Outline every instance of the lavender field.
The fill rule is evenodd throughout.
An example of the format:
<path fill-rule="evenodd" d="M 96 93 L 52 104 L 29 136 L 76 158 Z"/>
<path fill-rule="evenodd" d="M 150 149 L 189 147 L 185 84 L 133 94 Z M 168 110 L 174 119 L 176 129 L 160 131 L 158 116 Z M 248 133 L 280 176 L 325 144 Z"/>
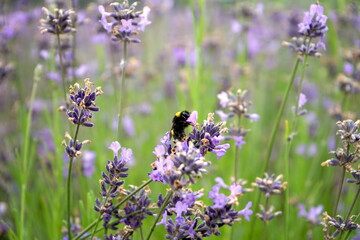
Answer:
<path fill-rule="evenodd" d="M 84 239 L 129 240 L 169 239 L 174 240 L 207 239 L 281 239 L 360 239 L 360 132 L 360 2 L 356 0 L 301 1 L 167 0 L 112 1 L 108 0 L 1 0 L 0 9 L 0 240 Z"/>

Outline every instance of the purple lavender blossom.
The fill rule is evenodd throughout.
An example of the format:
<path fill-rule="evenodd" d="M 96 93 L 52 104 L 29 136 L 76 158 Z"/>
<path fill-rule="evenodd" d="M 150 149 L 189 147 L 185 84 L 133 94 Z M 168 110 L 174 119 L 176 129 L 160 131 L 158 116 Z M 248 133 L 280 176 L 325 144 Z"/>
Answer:
<path fill-rule="evenodd" d="M 245 89 L 244 91 L 239 89 L 235 94 L 229 91 L 223 91 L 217 95 L 218 97 L 220 106 L 226 110 L 227 112 L 220 110 L 216 111 L 222 121 L 229 121 L 230 118 L 237 118 L 236 121 L 242 117 L 249 118 L 250 122 L 257 121 L 261 118 L 257 113 L 248 113 L 248 108 L 252 103 L 247 98 L 247 92 Z M 240 127 L 242 126 L 237 126 L 237 124 L 233 124 L 229 132 L 230 137 L 225 137 L 225 141 L 226 140 L 234 139 L 236 146 L 240 148 L 244 143 L 245 145 L 244 137 L 247 133 L 249 131 Z"/>
<path fill-rule="evenodd" d="M 200 149 L 200 151 L 203 156 L 207 154 L 208 152 L 212 152 L 216 154 L 219 160 L 226 152 L 226 150 L 231 146 L 228 144 L 220 144 L 221 134 L 228 130 L 224 127 L 224 123 L 222 122 L 215 124 L 213 118 L 213 114 L 209 114 L 207 120 L 205 120 L 203 124 L 201 124 L 199 128 L 194 127 L 192 132 L 189 135 L 188 141 L 192 141 L 195 147 Z"/>
<path fill-rule="evenodd" d="M 133 120 L 130 115 L 129 116 L 128 114 L 123 117 L 123 123 L 122 121 L 123 128 L 127 136 L 134 136 L 135 134 L 135 128 Z"/>
<path fill-rule="evenodd" d="M 300 94 L 298 102 L 298 106 L 297 108 L 298 112 L 296 113 L 295 113 L 296 109 L 296 107 L 294 106 L 292 107 L 292 111 L 295 115 L 296 114 L 299 116 L 305 115 L 307 112 L 307 110 L 302 108 L 305 104 L 307 102 L 307 98 L 305 94 L 301 93 Z"/>
<path fill-rule="evenodd" d="M 116 142 L 112 142 L 109 146 L 108 149 L 112 150 L 114 155 L 115 156 L 117 157 L 118 156 L 118 152 L 121 148 L 121 146 L 119 142 L 118 141 L 114 141 Z"/>
<path fill-rule="evenodd" d="M 86 150 L 86 151 L 83 152 L 82 159 L 81 164 L 82 162 L 82 170 L 85 177 L 91 177 L 93 174 L 95 170 L 95 166 L 94 166 L 96 155 L 96 153 L 95 152 Z"/>
<path fill-rule="evenodd" d="M 122 148 L 121 156 L 122 157 L 118 158 L 118 151 L 121 145 L 117 142 L 113 142 L 108 148 L 113 151 L 114 155 L 113 161 L 108 161 L 106 168 L 106 173 L 102 171 L 102 175 L 103 179 L 100 182 L 101 190 L 101 194 L 105 202 L 102 203 L 99 199 L 96 199 L 96 206 L 93 208 L 97 211 L 101 213 L 106 213 L 109 215 L 104 215 L 103 218 L 105 222 L 105 226 L 110 221 L 113 208 L 112 199 L 120 194 L 120 188 L 123 184 L 125 182 L 119 179 L 128 177 L 127 173 L 128 169 L 125 165 L 129 161 L 127 153 L 123 154 L 124 150 L 126 153 L 127 149 L 126 148 Z"/>
<path fill-rule="evenodd" d="M 281 194 L 281 191 L 286 189 L 287 182 L 282 182 L 283 175 L 280 175 L 276 177 L 275 176 L 274 174 L 270 175 L 267 173 L 265 173 L 265 178 L 262 178 L 264 179 L 258 177 L 256 178 L 256 182 L 252 184 L 255 187 L 259 188 L 260 191 L 264 192 L 266 198 L 269 198 L 271 195 L 276 194 Z"/>
<path fill-rule="evenodd" d="M 98 9 L 101 15 L 101 19 L 99 21 L 102 25 L 106 31 L 112 35 L 112 40 L 118 40 L 136 43 L 138 43 L 141 41 L 133 36 L 137 35 L 139 31 L 144 31 L 146 26 L 150 25 L 151 23 L 148 19 L 150 11 L 151 11 L 149 7 L 145 6 L 142 11 L 135 11 L 137 4 L 136 2 L 129 6 L 128 1 L 124 0 L 123 3 L 114 2 L 110 4 L 115 11 L 113 12 L 106 12 L 104 6 L 100 5 Z M 138 18 L 140 21 L 136 21 Z"/>
<path fill-rule="evenodd" d="M 355 230 L 359 228 L 359 226 L 354 220 L 356 216 L 355 215 L 351 216 L 348 220 L 339 215 L 338 214 L 336 218 L 329 216 L 326 211 L 323 215 L 325 216 L 323 219 L 322 226 L 323 224 L 325 228 L 331 227 L 330 226 L 335 228 L 336 230 L 329 235 L 331 233 L 327 232 L 325 238 L 330 239 L 334 239 L 341 233 Z"/>
<path fill-rule="evenodd" d="M 310 7 L 310 11 L 304 13 L 303 21 L 298 24 L 299 32 L 304 38 L 293 38 L 293 43 L 288 42 L 284 42 L 283 45 L 287 46 L 296 52 L 301 56 L 305 55 L 314 56 L 322 56 L 318 51 L 319 46 L 325 50 L 326 50 L 326 46 L 323 40 L 325 36 L 325 32 L 328 31 L 328 27 L 326 26 L 326 22 L 328 17 L 323 14 L 325 8 L 318 4 L 312 4 Z M 316 44 L 312 43 L 312 39 L 316 39 L 314 38 L 319 38 L 319 40 Z"/>
<path fill-rule="evenodd" d="M 212 187 L 212 191 L 209 192 L 209 198 L 211 198 L 212 199 L 214 204 L 213 203 L 213 208 L 220 208 L 218 209 L 225 207 L 228 201 L 228 199 L 225 194 L 219 193 L 221 187 L 220 184 L 217 184 Z"/>
<path fill-rule="evenodd" d="M 325 8 L 318 4 L 312 4 L 310 7 L 310 11 L 304 13 L 303 21 L 298 25 L 299 27 L 299 33 L 307 37 L 312 38 L 320 37 L 320 43 L 325 49 L 325 43 L 321 42 L 325 35 L 325 32 L 329 29 L 326 25 L 326 20 L 327 22 L 328 17 L 323 14 Z"/>
<path fill-rule="evenodd" d="M 92 127 L 94 124 L 90 122 L 93 115 L 92 112 L 96 112 L 100 110 L 99 108 L 95 106 L 95 101 L 97 96 L 103 93 L 100 87 L 97 87 L 93 92 L 90 88 L 94 85 L 89 79 L 85 79 L 85 88 L 81 88 L 80 85 L 76 83 L 74 86 L 70 86 L 70 98 L 74 106 L 72 110 L 67 110 L 68 119 L 74 124 L 81 125 L 87 127 Z"/>
<path fill-rule="evenodd" d="M 152 216 L 155 214 L 149 210 L 148 209 L 150 206 L 151 201 L 148 197 L 149 191 L 142 189 L 140 192 L 131 197 L 131 198 L 128 202 L 124 208 L 124 216 L 118 216 L 116 217 L 120 219 L 120 222 L 124 223 L 125 225 L 129 226 L 133 229 L 139 228 L 142 224 L 142 220 L 146 218 L 147 215 Z M 131 194 L 129 193 L 133 191 L 136 189 L 132 189 L 132 191 L 127 191 L 127 194 Z"/>
<path fill-rule="evenodd" d="M 57 34 L 61 34 L 68 33 L 75 30 L 72 26 L 71 16 L 74 12 L 71 10 L 55 9 L 55 13 L 54 14 L 50 12 L 47 8 L 43 7 L 42 9 L 46 16 L 46 18 L 45 19 L 41 19 L 40 21 L 42 25 L 40 28 L 40 32 L 42 33 L 49 32 L 47 33 Z"/>
<path fill-rule="evenodd" d="M 248 221 L 250 221 L 250 217 L 248 216 L 252 215 L 253 211 L 251 210 L 250 209 L 251 205 L 252 207 L 252 202 L 250 202 L 252 201 L 248 202 L 245 208 L 238 212 L 239 217 L 240 216 L 242 216 Z"/>
<path fill-rule="evenodd" d="M 324 206 L 320 205 L 316 207 L 310 207 L 309 211 L 306 211 L 305 207 L 303 204 L 299 204 L 298 206 L 299 210 L 298 215 L 299 217 L 303 217 L 309 221 L 311 225 L 315 226 L 320 224 L 321 220 L 321 215 L 323 211 L 323 207 Z"/>

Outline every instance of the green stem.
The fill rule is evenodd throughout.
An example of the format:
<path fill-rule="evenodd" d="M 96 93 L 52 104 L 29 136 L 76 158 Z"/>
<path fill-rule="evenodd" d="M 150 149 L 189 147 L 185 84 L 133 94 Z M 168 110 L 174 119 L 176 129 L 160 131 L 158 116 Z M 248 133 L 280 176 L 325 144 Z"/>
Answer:
<path fill-rule="evenodd" d="M 113 212 L 117 210 L 117 208 L 118 208 L 134 195 L 146 186 L 154 180 L 149 179 L 149 180 L 144 183 L 141 185 L 135 190 L 128 195 L 120 202 L 116 205 L 115 204 Z M 93 222 L 88 226 L 78 235 L 74 238 L 74 240 L 78 240 L 82 236 L 89 230 L 93 227 L 98 223 L 99 219 Z"/>
<path fill-rule="evenodd" d="M 340 200 L 341 195 L 343 187 L 343 184 L 345 176 L 345 171 L 346 171 L 345 167 L 343 167 L 342 172 L 340 185 L 339 190 L 337 196 L 336 202 L 333 214 L 333 217 L 336 217 L 338 205 Z"/>
<path fill-rule="evenodd" d="M 98 220 L 96 220 L 94 221 L 80 232 L 79 235 L 78 234 L 75 238 L 74 236 L 74 240 L 83 239 L 87 238 L 88 236 L 83 237 L 85 238 L 81 238 L 83 235 L 97 224 Z"/>
<path fill-rule="evenodd" d="M 122 73 L 121 80 L 120 99 L 119 108 L 118 121 L 117 138 L 120 142 L 121 131 L 122 127 L 122 123 L 123 113 L 125 105 L 125 97 L 124 95 L 126 94 L 125 87 L 125 70 L 126 66 L 127 50 L 127 41 L 123 41 L 123 54 L 121 62 L 121 67 Z M 114 90 L 117 91 L 117 89 Z"/>
<path fill-rule="evenodd" d="M 94 239 L 93 238 L 97 229 L 99 223 L 101 219 L 102 214 L 100 211 L 99 216 L 97 220 L 95 227 L 93 231 L 90 239 Z M 105 198 L 104 205 L 106 205 L 109 195 L 111 186 L 109 186 L 107 192 L 107 194 Z"/>
<path fill-rule="evenodd" d="M 65 68 L 63 64 L 62 53 L 60 37 L 60 34 L 57 34 L 57 43 L 60 66 L 60 69 L 62 82 L 64 98 L 65 103 L 66 107 L 67 109 L 68 107 L 67 100 L 67 96 L 65 74 Z"/>
<path fill-rule="evenodd" d="M 348 231 L 346 237 L 345 235 L 345 240 L 347 240 L 350 236 L 350 235 L 353 230 L 349 230 L 351 231 Z M 358 214 L 355 219 L 354 221 L 356 224 L 358 217 L 359 219 L 360 214 Z"/>
<path fill-rule="evenodd" d="M 274 146 L 275 138 L 277 134 L 280 122 L 286 105 L 289 95 L 291 89 L 295 78 L 300 61 L 299 57 L 297 59 L 293 69 L 292 73 L 290 77 L 290 81 L 289 82 L 284 96 L 279 110 L 277 116 L 274 127 L 273 127 L 269 143 L 266 154 L 264 170 L 264 172 L 268 172 L 269 162 L 271 157 L 273 146 Z"/>
<path fill-rule="evenodd" d="M 300 63 L 300 58 L 297 58 L 297 59 L 293 68 L 288 85 L 279 110 L 277 114 L 276 120 L 271 133 L 269 144 L 267 148 L 266 156 L 265 158 L 264 171 L 262 172 L 268 172 L 269 162 L 272 154 L 272 150 L 275 142 L 275 138 L 278 131 L 279 125 L 286 105 L 292 85 L 293 85 L 297 70 Z M 252 239 L 253 234 L 256 221 L 257 220 L 253 220 L 250 229 L 250 239 Z M 259 205 L 260 200 L 261 196 L 261 194 L 259 191 L 255 205 L 256 209 Z"/>
<path fill-rule="evenodd" d="M 346 222 L 349 220 L 349 219 L 352 211 L 359 196 L 360 192 L 360 185 L 353 201 L 351 206 L 347 215 L 345 223 Z"/>
<path fill-rule="evenodd" d="M 68 173 L 67 184 L 67 219 L 68 225 L 67 227 L 69 239 L 70 240 L 72 239 L 71 226 L 71 177 L 72 173 L 73 157 L 71 157 L 69 163 Z M 76 144 L 77 139 L 80 126 L 80 124 L 77 124 L 74 140 L 74 144 Z M 79 119 L 81 119 L 83 112 L 81 112 Z"/>
<path fill-rule="evenodd" d="M 308 55 L 305 55 L 303 61 L 301 75 L 297 93 L 296 97 L 295 108 L 294 116 L 292 122 L 292 123 L 286 137 L 287 142 L 286 140 L 285 161 L 285 173 L 287 177 L 288 181 L 288 188 L 285 194 L 285 239 L 289 239 L 289 219 L 290 212 L 289 214 L 290 208 L 289 196 L 290 194 L 289 187 L 291 186 L 290 181 L 290 171 L 289 167 L 291 147 L 292 143 L 291 134 L 296 132 L 297 130 L 297 125 L 299 114 L 298 116 L 299 108 L 299 102 L 306 68 Z"/>
<path fill-rule="evenodd" d="M 86 232 L 90 229 L 95 225 L 97 220 L 92 223 L 85 229 L 81 232 L 79 236 L 76 237 L 80 237 L 82 238 L 79 239 L 81 240 L 85 239 L 90 236 L 86 236 L 82 237 L 81 236 L 83 236 L 85 233 Z M 137 210 L 139 211 L 135 211 L 127 215 L 123 216 L 123 218 L 126 218 L 137 214 L 143 212 L 143 210 Z M 102 228 L 97 229 L 95 233 L 99 232 L 104 229 L 104 227 L 100 227 Z M 109 225 L 111 225 L 117 222 L 119 220 L 117 220 L 110 222 Z M 147 210 L 152 210 L 159 209 L 156 207 L 154 208 L 147 208 Z M 76 238 L 73 240 L 77 239 L 79 238 Z"/>
<path fill-rule="evenodd" d="M 285 193 L 285 221 L 285 239 L 290 239 L 288 238 L 289 234 L 289 221 L 290 219 L 289 215 L 290 215 L 289 211 L 290 207 L 289 196 L 289 188 L 290 184 L 287 185 L 287 190 Z M 285 173 L 287 180 L 288 184 L 290 181 L 290 174 L 289 165 L 290 159 L 289 161 L 290 155 L 290 150 L 291 140 L 287 140 L 285 155 Z"/>
<path fill-rule="evenodd" d="M 264 221 L 263 232 L 262 239 L 267 239 L 267 228 L 268 216 L 267 212 L 268 214 L 269 202 L 269 198 L 266 198 L 264 209 L 264 213 L 265 212 L 263 223 Z"/>
<path fill-rule="evenodd" d="M 348 94 L 346 93 L 344 93 L 343 98 L 341 102 L 341 110 L 343 114 L 346 110 L 346 105 L 348 97 Z"/>
<path fill-rule="evenodd" d="M 235 146 L 235 150 L 234 167 L 234 173 L 235 181 L 237 181 L 238 177 L 239 161 L 239 147 Z M 239 115 L 238 118 L 238 129 L 240 132 L 241 120 L 241 115 Z"/>
<path fill-rule="evenodd" d="M 27 181 L 29 170 L 28 172 L 29 162 L 29 154 L 30 136 L 30 132 L 32 120 L 32 115 L 35 96 L 37 91 L 38 83 L 40 80 L 40 76 L 42 72 L 42 69 L 40 65 L 37 65 L 34 71 L 34 81 L 30 97 L 30 104 L 29 111 L 27 117 L 24 138 L 24 149 L 22 157 L 22 168 L 25 174 L 21 175 L 21 179 L 22 187 L 21 185 L 20 216 L 20 220 L 19 233 L 20 239 L 24 239 L 24 226 L 26 197 L 27 189 Z"/>
<path fill-rule="evenodd" d="M 163 212 L 168 203 L 170 199 L 173 194 L 173 191 L 169 191 L 171 192 L 168 192 L 166 198 L 165 198 L 163 203 L 158 214 L 156 219 L 153 224 L 147 237 L 146 240 L 150 240 L 150 238 L 156 226 L 156 224 L 159 220 L 161 216 L 162 217 Z"/>
<path fill-rule="evenodd" d="M 140 232 L 141 240 L 144 240 L 143 229 L 142 231 L 142 227 L 141 225 L 139 230 Z"/>

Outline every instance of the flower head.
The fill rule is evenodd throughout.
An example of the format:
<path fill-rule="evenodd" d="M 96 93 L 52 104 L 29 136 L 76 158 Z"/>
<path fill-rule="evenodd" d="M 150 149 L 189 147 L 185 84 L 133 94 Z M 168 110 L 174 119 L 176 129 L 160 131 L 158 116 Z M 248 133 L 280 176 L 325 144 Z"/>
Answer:
<path fill-rule="evenodd" d="M 283 175 L 280 175 L 276 177 L 275 176 L 273 173 L 271 176 L 267 173 L 265 173 L 265 178 L 256 178 L 256 182 L 252 184 L 255 187 L 259 188 L 260 191 L 264 192 L 266 198 L 269 198 L 271 195 L 276 194 L 281 194 L 281 191 L 286 189 L 287 182 L 282 182 L 281 180 L 283 177 Z"/>
<path fill-rule="evenodd" d="M 47 8 L 43 7 L 42 9 L 46 16 L 46 18 L 45 19 L 41 19 L 40 22 L 43 25 L 39 28 L 41 33 L 49 32 L 47 33 L 58 34 L 62 34 L 70 32 L 75 30 L 72 26 L 71 15 L 74 12 L 71 10 L 55 9 L 55 10 L 54 14 L 50 12 Z"/>
<path fill-rule="evenodd" d="M 307 37 L 313 38 L 318 37 L 323 38 L 325 33 L 328 29 L 326 25 L 326 20 L 327 22 L 328 17 L 323 14 L 325 8 L 318 4 L 312 4 L 310 7 L 310 11 L 304 13 L 303 21 L 298 25 L 299 27 L 299 33 Z"/>
<path fill-rule="evenodd" d="M 93 115 L 92 112 L 96 112 L 100 110 L 99 108 L 95 106 L 95 101 L 97 96 L 103 93 L 100 87 L 97 87 L 94 92 L 92 89 L 93 83 L 89 79 L 85 79 L 85 88 L 81 88 L 79 84 L 76 83 L 74 86 L 70 86 L 70 99 L 72 100 L 72 104 L 74 105 L 73 109 L 67 111 L 68 119 L 74 124 L 81 125 L 87 127 L 92 127 L 94 124 L 90 122 Z"/>
<path fill-rule="evenodd" d="M 114 2 L 110 4 L 115 11 L 113 12 L 106 12 L 104 6 L 100 5 L 98 9 L 101 15 L 101 19 L 99 21 L 107 32 L 111 34 L 113 40 L 118 40 L 130 42 L 138 43 L 141 41 L 134 37 L 140 31 L 144 31 L 146 26 L 150 25 L 151 23 L 148 19 L 150 11 L 151 11 L 149 7 L 145 6 L 142 11 L 136 11 L 137 1 L 130 5 L 127 0 L 124 0 L 123 3 Z M 139 19 L 141 21 L 135 21 Z"/>

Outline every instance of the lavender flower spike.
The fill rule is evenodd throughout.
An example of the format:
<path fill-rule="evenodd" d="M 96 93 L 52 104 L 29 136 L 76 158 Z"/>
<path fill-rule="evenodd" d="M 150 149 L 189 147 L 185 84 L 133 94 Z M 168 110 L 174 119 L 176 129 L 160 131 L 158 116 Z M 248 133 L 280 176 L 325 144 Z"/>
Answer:
<path fill-rule="evenodd" d="M 326 25 L 326 20 L 327 22 L 328 17 L 323 14 L 325 8 L 318 4 L 313 4 L 310 6 L 310 10 L 309 12 L 305 12 L 304 15 L 303 22 L 299 23 L 299 33 L 305 36 L 312 38 L 318 37 L 323 38 L 325 33 L 328 29 Z"/>

